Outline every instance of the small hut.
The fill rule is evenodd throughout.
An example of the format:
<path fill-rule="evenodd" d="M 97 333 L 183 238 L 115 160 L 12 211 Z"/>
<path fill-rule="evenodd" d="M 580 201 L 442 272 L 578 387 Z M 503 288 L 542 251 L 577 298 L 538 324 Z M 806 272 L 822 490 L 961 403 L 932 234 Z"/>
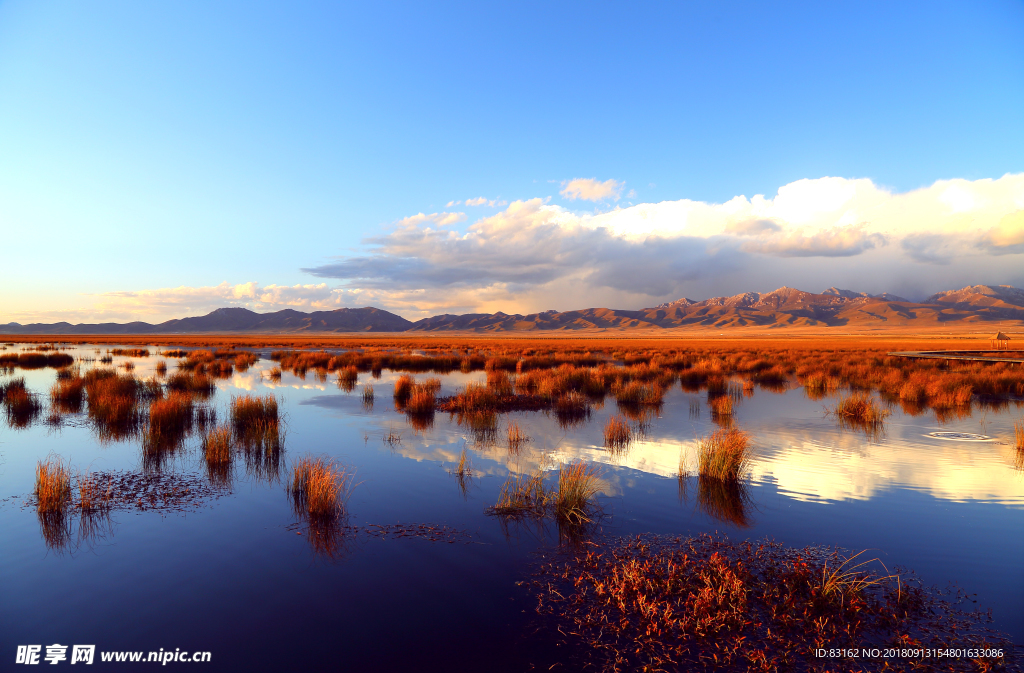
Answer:
<path fill-rule="evenodd" d="M 1008 342 L 1011 338 L 1000 330 L 991 338 L 991 342 L 993 346 L 997 349 L 1006 349 L 1008 346 Z"/>

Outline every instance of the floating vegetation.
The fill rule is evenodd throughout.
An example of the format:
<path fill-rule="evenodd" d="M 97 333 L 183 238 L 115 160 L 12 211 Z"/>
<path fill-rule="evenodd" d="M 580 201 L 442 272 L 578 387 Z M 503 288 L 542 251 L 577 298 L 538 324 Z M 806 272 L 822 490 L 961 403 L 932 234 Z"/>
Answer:
<path fill-rule="evenodd" d="M 963 612 L 937 592 L 924 589 L 911 577 L 892 575 L 878 562 L 858 562 L 861 554 L 849 555 L 818 549 L 792 549 L 773 542 L 732 543 L 725 539 L 704 535 L 695 539 L 646 536 L 612 541 L 541 564 L 532 583 L 539 614 L 552 616 L 566 644 L 577 645 L 573 668 L 604 670 L 709 670 L 747 671 L 818 670 L 817 650 L 822 647 L 923 649 L 978 648 L 981 656 L 941 659 L 942 670 L 963 671 L 1000 669 L 1014 653 L 1008 638 L 983 628 L 987 614 Z M 830 659 L 828 671 L 893 671 L 888 658 Z"/>

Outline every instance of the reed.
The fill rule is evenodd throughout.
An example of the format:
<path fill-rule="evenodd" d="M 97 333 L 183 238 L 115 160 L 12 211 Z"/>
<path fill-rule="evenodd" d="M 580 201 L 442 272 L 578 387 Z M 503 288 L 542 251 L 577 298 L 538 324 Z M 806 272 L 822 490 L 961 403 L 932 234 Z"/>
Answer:
<path fill-rule="evenodd" d="M 1024 420 L 1014 422 L 1015 442 L 1015 446 L 1018 451 L 1024 451 Z"/>
<path fill-rule="evenodd" d="M 738 481 L 746 470 L 751 458 L 748 434 L 735 428 L 718 430 L 709 437 L 704 437 L 699 440 L 697 452 L 698 473 L 700 477 L 729 481 Z"/>
<path fill-rule="evenodd" d="M 167 372 L 167 364 L 165 360 L 161 360 L 156 363 L 155 369 L 156 373 L 160 376 L 165 376 Z"/>
<path fill-rule="evenodd" d="M 633 439 L 633 433 L 629 424 L 623 416 L 617 415 L 609 419 L 604 428 L 604 445 L 608 448 L 614 451 L 620 451 L 628 448 Z"/>
<path fill-rule="evenodd" d="M 29 427 L 38 417 L 42 411 L 42 405 L 34 394 L 28 391 L 24 384 L 24 379 L 15 379 L 8 382 L 3 392 L 3 401 L 7 423 L 10 427 L 19 429 Z"/>
<path fill-rule="evenodd" d="M 547 495 L 544 487 L 542 474 L 538 472 L 530 476 L 518 474 L 510 476 L 502 486 L 497 501 L 494 506 L 488 509 L 489 514 L 512 518 L 529 517 L 544 517 L 547 500 Z"/>
<path fill-rule="evenodd" d="M 289 491 L 292 497 L 292 504 L 298 514 L 312 520 L 336 519 L 344 516 L 347 502 L 353 488 L 354 472 L 329 458 L 323 457 L 302 457 L 294 465 Z"/>
<path fill-rule="evenodd" d="M 598 474 L 595 468 L 582 462 L 560 465 L 557 486 L 551 496 L 553 510 L 556 518 L 571 524 L 580 524 L 590 522 L 595 497 L 599 490 Z"/>
<path fill-rule="evenodd" d="M 338 386 L 347 392 L 351 392 L 354 388 L 358 378 L 358 369 L 353 364 L 340 370 L 338 374 Z"/>
<path fill-rule="evenodd" d="M 464 447 L 461 452 L 459 461 L 456 466 L 451 472 L 454 475 L 460 478 L 464 478 L 472 475 L 472 468 L 467 455 L 467 451 Z"/>
<path fill-rule="evenodd" d="M 880 432 L 884 427 L 884 421 L 891 413 L 888 409 L 884 409 L 872 396 L 862 393 L 855 393 L 840 399 L 835 406 L 827 409 L 827 413 L 835 416 L 839 421 L 841 425 L 862 429 L 868 432 Z"/>
<path fill-rule="evenodd" d="M 243 395 L 238 397 L 232 397 L 230 405 L 230 413 L 231 423 L 237 436 L 245 436 L 254 428 L 265 426 L 277 426 L 279 422 L 278 402 L 273 395 L 269 394 L 264 396 Z"/>
<path fill-rule="evenodd" d="M 393 397 L 397 404 L 402 405 L 410 398 L 415 381 L 410 375 L 403 375 L 395 382 Z"/>
<path fill-rule="evenodd" d="M 63 512 L 65 508 L 71 501 L 72 496 L 70 467 L 59 456 L 50 456 L 44 461 L 38 461 L 35 473 L 35 480 L 34 493 L 37 498 L 37 511 L 42 512 Z"/>
<path fill-rule="evenodd" d="M 727 395 L 712 397 L 708 399 L 708 404 L 711 410 L 712 418 L 724 418 L 733 416 L 733 403 L 731 397 Z"/>
<path fill-rule="evenodd" d="M 138 348 L 133 349 L 115 348 L 107 352 L 115 356 L 137 357 L 140 358 L 147 357 L 151 354 L 148 349 Z"/>
<path fill-rule="evenodd" d="M 154 431 L 169 434 L 184 434 L 191 430 L 194 420 L 195 403 L 192 397 L 178 392 L 173 392 L 168 397 L 151 402 L 149 408 L 149 426 Z"/>
<path fill-rule="evenodd" d="M 507 427 L 507 444 L 509 453 L 518 454 L 522 448 L 530 439 L 526 434 L 519 424 L 513 421 L 509 421 Z"/>
<path fill-rule="evenodd" d="M 207 375 L 203 373 L 194 371 L 178 371 L 168 377 L 166 385 L 169 390 L 190 393 L 206 397 L 212 394 L 216 389 L 216 385 L 212 379 Z"/>
<path fill-rule="evenodd" d="M 280 382 L 282 377 L 282 369 L 279 367 L 274 367 L 266 372 L 266 376 L 273 382 Z"/>

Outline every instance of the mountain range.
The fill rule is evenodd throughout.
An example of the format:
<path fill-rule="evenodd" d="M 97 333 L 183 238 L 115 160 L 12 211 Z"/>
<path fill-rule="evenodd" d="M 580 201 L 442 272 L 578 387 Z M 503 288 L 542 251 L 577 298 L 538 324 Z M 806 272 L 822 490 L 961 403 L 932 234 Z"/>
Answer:
<path fill-rule="evenodd" d="M 710 329 L 744 328 L 781 329 L 789 327 L 844 328 L 859 330 L 971 326 L 982 329 L 986 323 L 1003 327 L 1024 326 L 1024 290 L 1009 286 L 977 285 L 939 293 L 917 303 L 891 294 L 871 295 L 832 287 L 818 294 L 785 287 L 766 293 L 751 292 L 697 301 L 684 298 L 651 308 L 628 310 L 601 308 L 521 314 L 442 314 L 413 322 L 379 308 L 347 308 L 307 313 L 289 309 L 263 314 L 243 308 L 221 308 L 203 316 L 171 320 L 157 324 L 142 322 L 85 324 L 56 323 L 0 324 L 0 334 L 100 335 L 226 333 L 259 333 L 298 334 L 376 332 L 524 332 L 528 331 Z"/>

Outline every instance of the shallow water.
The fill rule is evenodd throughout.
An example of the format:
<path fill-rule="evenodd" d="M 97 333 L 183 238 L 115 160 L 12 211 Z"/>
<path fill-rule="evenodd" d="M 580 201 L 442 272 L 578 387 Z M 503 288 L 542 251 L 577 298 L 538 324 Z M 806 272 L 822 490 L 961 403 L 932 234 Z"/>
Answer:
<path fill-rule="evenodd" d="M 349 502 L 350 524 L 363 527 L 330 558 L 313 551 L 291 508 L 283 486 L 236 471 L 229 493 L 185 512 L 116 511 L 101 536 L 49 549 L 29 500 L 36 462 L 54 452 L 79 470 L 142 470 L 139 441 L 101 443 L 86 422 L 74 422 L 55 432 L 39 421 L 29 428 L 0 430 L 0 642 L 4 669 L 18 644 L 91 643 L 99 650 L 200 650 L 212 652 L 212 670 L 522 670 L 558 659 L 559 650 L 546 632 L 537 630 L 530 596 L 515 583 L 526 578 L 535 559 L 558 546 L 558 531 L 550 525 L 503 525 L 485 513 L 510 471 L 529 473 L 580 458 L 600 465 L 602 473 L 600 536 L 719 531 L 734 540 L 769 537 L 791 546 L 824 545 L 868 552 L 888 565 L 912 568 L 927 584 L 955 583 L 976 597 L 978 608 L 992 611 L 995 627 L 1024 643 L 1024 477 L 1017 464 L 1012 425 L 1023 413 L 1013 405 L 940 424 L 931 412 L 912 417 L 896 409 L 879 438 L 840 428 L 822 412 L 829 400 L 809 400 L 801 388 L 778 393 L 760 389 L 737 403 L 734 422 L 752 435 L 757 452 L 745 500 L 709 513 L 696 479 L 677 480 L 679 462 L 695 467 L 696 439 L 715 430 L 703 395 L 674 388 L 640 442 L 618 456 L 601 447 L 604 422 L 618 410 L 612 397 L 581 426 L 565 429 L 552 414 L 522 412 L 501 417 L 497 443 L 487 443 L 440 412 L 429 429 L 416 430 L 392 407 L 391 392 L 399 373 L 385 371 L 379 380 L 361 372 L 356 389 L 346 394 L 333 381 L 285 374 L 278 384 L 261 375 L 274 364 L 264 358 L 248 371 L 220 380 L 212 401 L 222 422 L 232 395 L 273 392 L 282 402 L 287 422 L 284 461 L 309 453 L 330 455 L 355 468 L 358 483 Z M 367 525 L 442 524 L 467 535 L 444 540 L 369 535 Z M 508 418 L 519 421 L 531 439 L 517 457 L 510 457 L 501 439 Z M 167 467 L 181 474 L 205 473 L 195 438 Z M 56 373 L 45 369 L 17 372 L 44 400 Z M 474 475 L 463 484 L 448 472 L 466 447 Z M 444 396 L 484 373 L 441 375 Z M 114 358 L 115 365 L 130 359 L 140 377 L 150 376 L 158 358 Z M 987 441 L 931 437 L 937 431 L 986 435 Z M 372 411 L 364 408 L 360 392 L 369 382 L 377 392 Z M 96 357 L 91 346 L 70 353 Z"/>

